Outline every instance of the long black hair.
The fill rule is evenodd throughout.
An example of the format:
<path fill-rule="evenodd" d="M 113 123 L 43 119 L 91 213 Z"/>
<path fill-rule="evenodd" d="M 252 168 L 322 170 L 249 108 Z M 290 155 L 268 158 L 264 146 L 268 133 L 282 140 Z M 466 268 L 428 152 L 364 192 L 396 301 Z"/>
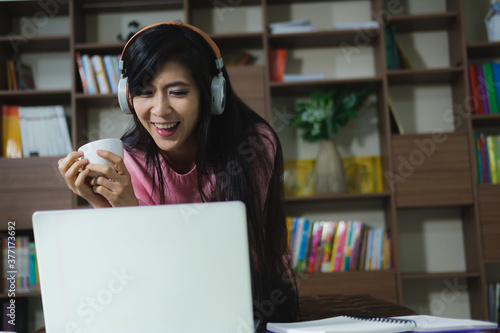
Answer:
<path fill-rule="evenodd" d="M 295 279 L 287 248 L 287 233 L 283 203 L 283 185 L 282 181 L 283 163 L 282 151 L 277 135 L 268 122 L 246 105 L 234 92 L 225 68 L 223 72 L 226 82 L 226 106 L 222 115 L 212 115 L 210 109 L 210 81 L 217 73 L 214 54 L 210 46 L 200 34 L 185 26 L 174 24 L 159 24 L 140 33 L 129 48 L 124 58 L 129 79 L 129 90 L 132 97 L 152 80 L 163 62 L 175 61 L 189 70 L 197 84 L 200 92 L 199 121 L 194 131 L 197 139 L 196 162 L 198 189 L 196 194 L 201 201 L 241 200 L 246 206 L 251 263 L 254 315 L 263 323 L 270 321 L 292 321 L 297 312 L 297 293 Z M 147 166 L 155 177 L 162 203 L 165 203 L 163 187 L 163 176 L 160 166 L 161 154 L 153 139 L 133 111 L 134 125 L 122 138 L 125 148 L 132 154 L 136 149 L 145 152 Z M 202 183 L 211 180 L 215 173 L 215 182 L 210 193 L 205 193 Z M 275 156 L 270 156 L 269 149 L 262 149 L 274 145 Z M 264 184 L 258 179 L 267 179 Z"/>

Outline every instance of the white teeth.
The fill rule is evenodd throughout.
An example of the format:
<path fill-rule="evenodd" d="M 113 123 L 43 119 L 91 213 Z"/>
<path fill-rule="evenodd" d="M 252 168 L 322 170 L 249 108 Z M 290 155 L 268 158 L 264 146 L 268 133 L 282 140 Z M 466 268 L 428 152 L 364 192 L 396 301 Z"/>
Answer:
<path fill-rule="evenodd" d="M 163 124 L 154 124 L 157 128 L 162 129 L 170 129 L 176 126 L 177 124 L 177 122 L 173 123 Z"/>

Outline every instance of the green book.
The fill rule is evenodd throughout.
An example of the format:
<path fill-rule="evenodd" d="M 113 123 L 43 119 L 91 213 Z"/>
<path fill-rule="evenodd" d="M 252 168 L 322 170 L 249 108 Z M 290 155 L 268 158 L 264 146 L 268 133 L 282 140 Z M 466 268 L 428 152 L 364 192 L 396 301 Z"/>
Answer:
<path fill-rule="evenodd" d="M 482 65 L 483 67 L 485 82 L 487 93 L 488 101 L 490 108 L 490 113 L 493 114 L 497 114 L 499 113 L 499 109 L 498 104 L 494 83 L 492 70 L 491 63 L 483 63 Z"/>

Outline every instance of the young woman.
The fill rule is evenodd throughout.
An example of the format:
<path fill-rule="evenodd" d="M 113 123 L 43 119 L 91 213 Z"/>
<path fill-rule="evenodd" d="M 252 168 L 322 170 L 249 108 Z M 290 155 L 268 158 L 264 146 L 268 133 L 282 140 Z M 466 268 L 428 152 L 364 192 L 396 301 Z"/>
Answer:
<path fill-rule="evenodd" d="M 286 246 L 287 232 L 282 204 L 283 195 L 282 178 L 283 161 L 281 147 L 275 132 L 267 122 L 240 100 L 233 91 L 225 69 L 222 65 L 218 48 L 203 32 L 191 26 L 177 22 L 165 22 L 142 29 L 127 44 L 122 55 L 124 75 L 127 79 L 126 104 L 123 109 L 132 113 L 133 125 L 122 138 L 125 150 L 123 159 L 107 151 L 101 151 L 100 155 L 114 163 L 115 168 L 88 163 L 79 152 L 73 152 L 59 162 L 59 170 L 74 193 L 84 198 L 95 208 L 125 206 L 239 200 L 246 203 L 255 316 L 263 325 L 269 321 L 290 321 L 294 319 L 297 309 L 296 285 Z M 91 170 L 105 175 L 97 178 L 87 177 Z M 221 84 L 220 79 L 225 82 L 225 91 Z"/>

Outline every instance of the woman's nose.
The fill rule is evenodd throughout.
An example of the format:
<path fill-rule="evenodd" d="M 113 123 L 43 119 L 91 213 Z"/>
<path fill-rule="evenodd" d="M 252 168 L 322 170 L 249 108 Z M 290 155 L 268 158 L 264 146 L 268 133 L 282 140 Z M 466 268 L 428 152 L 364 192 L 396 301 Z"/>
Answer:
<path fill-rule="evenodd" d="M 160 93 L 156 94 L 155 98 L 154 98 L 152 111 L 155 115 L 159 116 L 167 114 L 169 114 L 172 112 L 172 108 L 167 97 Z"/>

